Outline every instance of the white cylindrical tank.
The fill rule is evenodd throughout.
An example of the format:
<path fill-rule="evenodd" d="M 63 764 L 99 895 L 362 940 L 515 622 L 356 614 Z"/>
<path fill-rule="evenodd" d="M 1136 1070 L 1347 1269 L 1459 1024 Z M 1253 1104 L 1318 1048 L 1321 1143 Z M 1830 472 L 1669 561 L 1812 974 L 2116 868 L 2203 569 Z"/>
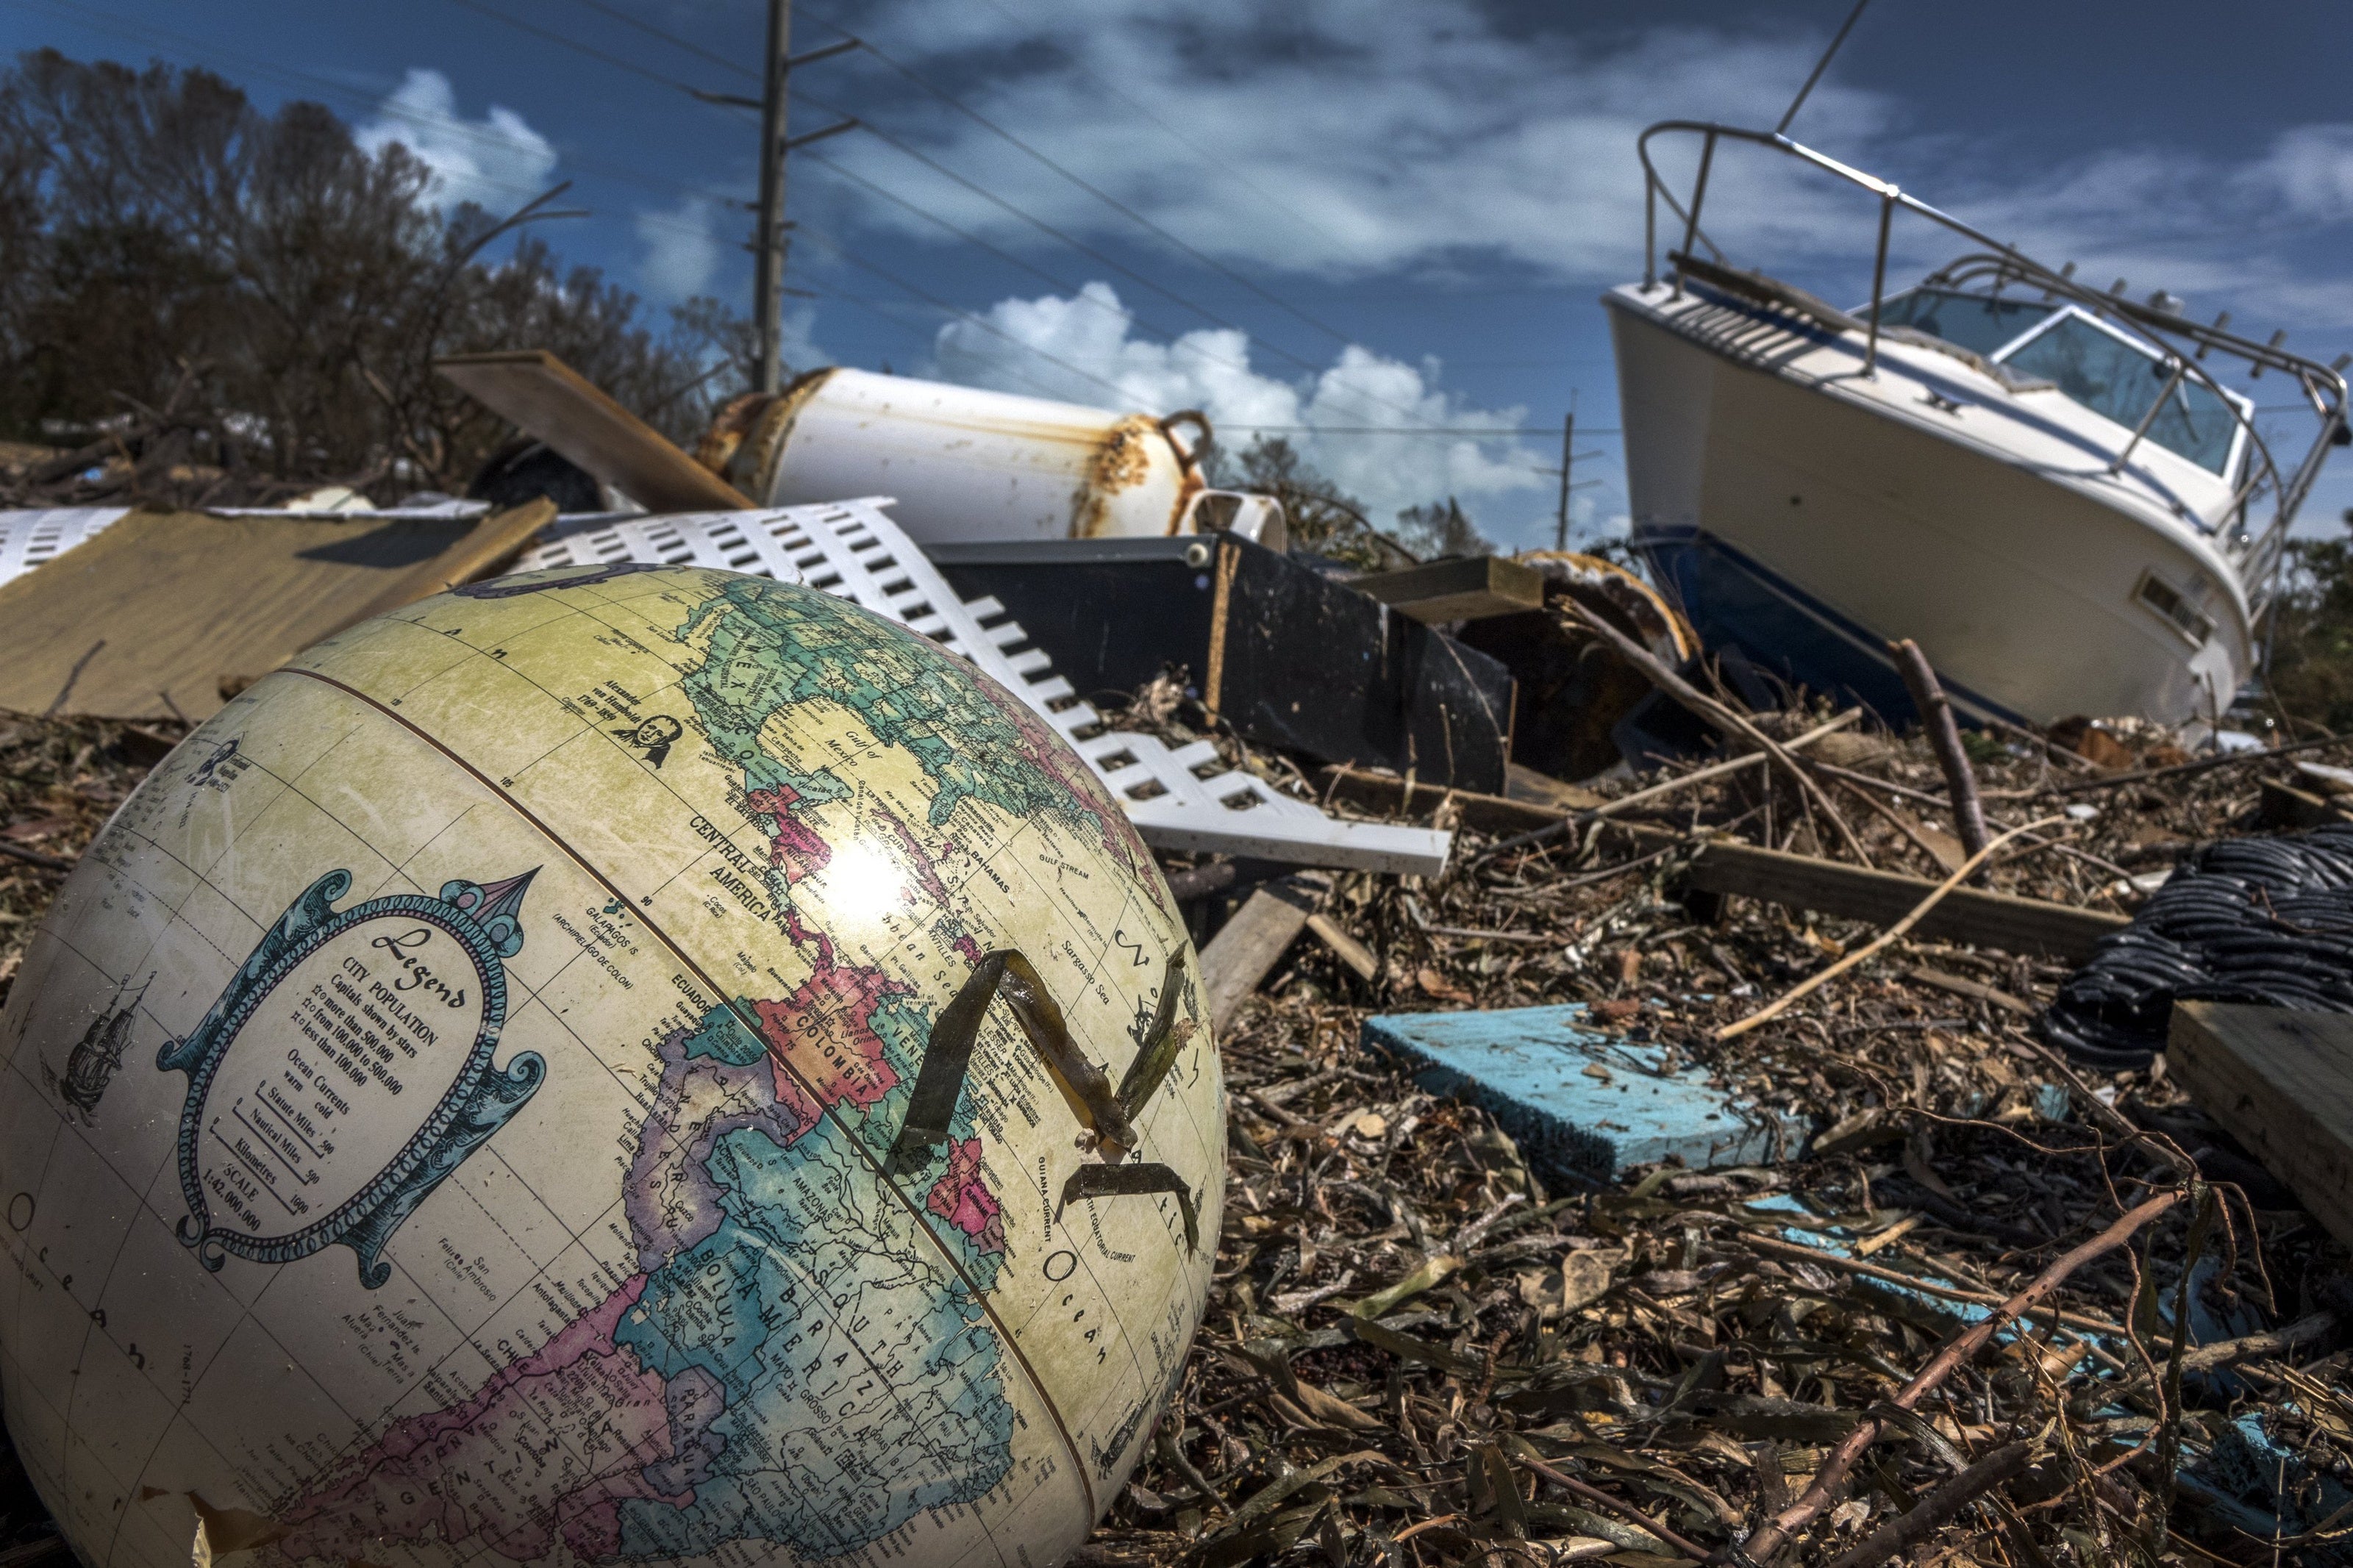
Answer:
<path fill-rule="evenodd" d="M 723 414 L 698 454 L 745 495 L 762 505 L 790 505 L 884 493 L 897 499 L 892 516 L 916 542 L 1161 535 L 1190 528 L 1189 508 L 1205 485 L 1188 446 L 1172 432 L 1185 424 L 1206 435 L 1207 420 L 1190 412 L 1157 418 L 835 366 L 801 376 L 774 399 L 744 401 Z"/>

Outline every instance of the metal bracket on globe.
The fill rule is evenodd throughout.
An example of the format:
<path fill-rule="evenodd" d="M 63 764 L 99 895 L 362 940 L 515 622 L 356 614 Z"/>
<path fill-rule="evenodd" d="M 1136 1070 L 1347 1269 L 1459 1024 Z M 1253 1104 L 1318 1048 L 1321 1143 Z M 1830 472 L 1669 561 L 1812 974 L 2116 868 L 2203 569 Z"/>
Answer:
<path fill-rule="evenodd" d="M 517 559 L 513 571 L 627 563 L 727 569 L 796 582 L 849 600 L 943 644 L 1007 687 L 1050 724 L 1090 764 L 1148 843 L 1163 849 L 1229 854 L 1308 866 L 1435 875 L 1445 868 L 1452 837 L 1444 831 L 1337 819 L 1246 773 L 1227 769 L 1208 740 L 1172 749 L 1153 735 L 1113 729 L 1052 669 L 1051 659 L 993 597 L 965 603 L 884 511 L 891 499 L 876 497 L 819 505 L 561 523 L 555 534 Z"/>

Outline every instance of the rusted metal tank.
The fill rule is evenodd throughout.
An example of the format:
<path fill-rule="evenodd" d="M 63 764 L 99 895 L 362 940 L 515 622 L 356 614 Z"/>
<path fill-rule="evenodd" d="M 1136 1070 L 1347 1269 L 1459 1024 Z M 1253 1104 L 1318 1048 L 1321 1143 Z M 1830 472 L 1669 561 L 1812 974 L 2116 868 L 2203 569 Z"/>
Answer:
<path fill-rule="evenodd" d="M 696 454 L 760 505 L 787 505 L 884 493 L 898 500 L 892 515 L 919 542 L 1164 535 L 1192 531 L 1192 510 L 1207 489 L 1191 450 L 1208 431 L 1199 414 L 1129 415 L 973 388 L 836 367 L 804 374 L 775 398 L 742 398 L 724 410 Z"/>

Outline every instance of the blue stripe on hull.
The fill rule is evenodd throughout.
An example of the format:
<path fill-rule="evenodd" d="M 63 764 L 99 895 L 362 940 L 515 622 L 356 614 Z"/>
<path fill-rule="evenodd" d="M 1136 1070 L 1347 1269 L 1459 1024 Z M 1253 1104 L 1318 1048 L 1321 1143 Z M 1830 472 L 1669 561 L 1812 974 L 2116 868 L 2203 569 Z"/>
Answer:
<path fill-rule="evenodd" d="M 1705 647 L 1735 647 L 1757 668 L 1831 697 L 1840 704 L 1861 703 L 1897 728 L 1914 717 L 1913 704 L 1901 678 L 1883 650 L 1888 638 L 1841 614 L 1716 536 L 1699 529 L 1639 531 L 1631 542 L 1650 563 L 1654 579 L 1693 623 Z M 1965 719 L 1990 715 L 2017 724 L 2026 721 L 2010 710 L 1953 681 L 1940 670 L 1938 679 Z"/>

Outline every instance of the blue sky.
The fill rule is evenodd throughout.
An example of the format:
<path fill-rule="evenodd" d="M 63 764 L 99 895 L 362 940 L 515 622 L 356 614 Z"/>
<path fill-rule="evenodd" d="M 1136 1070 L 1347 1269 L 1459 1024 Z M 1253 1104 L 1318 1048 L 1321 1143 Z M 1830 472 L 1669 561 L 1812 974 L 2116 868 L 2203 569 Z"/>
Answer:
<path fill-rule="evenodd" d="M 1235 442 L 1248 427 L 1285 427 L 1324 468 L 1381 510 L 1451 494 L 1508 545 L 1549 542 L 1561 413 L 1578 400 L 1581 532 L 1608 529 L 1625 509 L 1601 289 L 1640 272 L 1641 206 L 1633 134 L 1670 115 L 1770 126 L 1848 8 L 1848 0 L 1621 5 L 1111 0 L 825 0 L 797 6 L 797 49 L 855 34 L 873 45 L 797 74 L 796 132 L 852 113 L 870 124 L 795 156 L 792 360 L 895 369 L 1155 412 L 1205 405 Z M 2353 346 L 2353 30 L 2342 4 L 2279 0 L 2229 10 L 2168 0 L 2069 5 L 1875 0 L 1792 132 L 2052 260 L 2176 294 L 2325 359 Z M 758 0 L 410 0 L 390 6 L 131 0 L 0 0 L 0 45 L 212 67 L 269 105 L 297 95 L 327 102 L 373 138 L 406 140 L 442 170 L 444 195 L 511 207 L 561 178 L 593 216 L 543 230 L 567 257 L 597 264 L 659 306 L 699 291 L 743 301 L 756 131 L 751 115 L 696 102 L 682 88 L 755 94 L 765 10 Z M 1724 165 L 1715 233 L 1734 257 L 1845 300 L 1868 292 L 1870 208 L 1760 163 Z M 2305 513 L 2304 531 L 2331 531 L 2353 496 L 2351 452 L 2335 460 Z M 1926 234 L 1897 239 L 1915 271 L 1945 258 Z M 2266 405 L 2284 399 L 2276 377 L 2250 389 Z"/>

